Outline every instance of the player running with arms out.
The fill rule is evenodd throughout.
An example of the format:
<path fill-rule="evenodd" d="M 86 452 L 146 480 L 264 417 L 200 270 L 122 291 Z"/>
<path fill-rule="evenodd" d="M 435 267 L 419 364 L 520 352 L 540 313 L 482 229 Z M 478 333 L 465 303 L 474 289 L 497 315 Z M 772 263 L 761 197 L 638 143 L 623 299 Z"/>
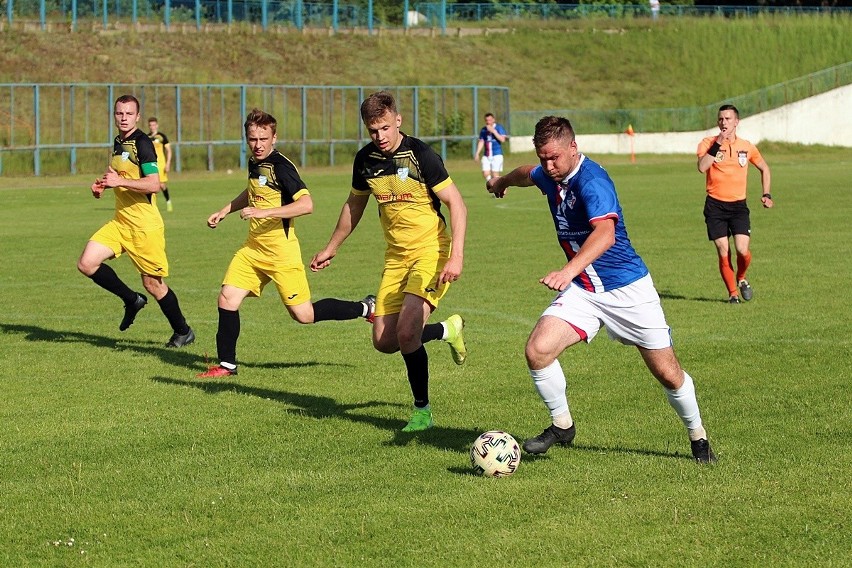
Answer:
<path fill-rule="evenodd" d="M 571 124 L 566 118 L 549 116 L 537 122 L 533 142 L 541 165 L 524 165 L 486 183 L 488 191 L 502 199 L 510 186 L 536 186 L 547 199 L 556 229 L 558 241 L 568 260 L 565 266 L 544 276 L 539 282 L 557 293 L 557 297 L 544 312 L 531 333 L 525 351 L 528 368 L 536 389 L 551 414 L 552 424 L 538 436 L 524 441 L 523 448 L 528 453 L 543 454 L 554 444 L 568 446 L 574 441 L 575 429 L 566 394 L 566 379 L 558 358 L 567 348 L 582 341 L 590 342 L 603 324 L 611 337 L 626 345 L 636 346 L 649 370 L 664 388 L 669 402 L 686 427 L 694 460 L 703 463 L 715 461 L 701 418 L 692 378 L 682 369 L 673 349 L 670 331 L 648 269 L 630 243 L 613 182 L 603 168 L 579 152 Z"/>
<path fill-rule="evenodd" d="M 165 198 L 167 211 L 171 212 L 173 208 L 168 188 L 168 175 L 171 169 L 172 157 L 173 155 L 171 145 L 168 138 L 165 133 L 159 131 L 159 125 L 157 117 L 149 117 L 148 122 L 149 129 L 148 136 L 152 140 L 156 152 L 159 171 L 161 192 Z"/>
<path fill-rule="evenodd" d="M 737 136 L 736 132 L 739 121 L 739 112 L 734 105 L 722 105 L 718 112 L 719 135 L 705 138 L 698 144 L 698 171 L 706 174 L 706 195 L 704 213 L 709 240 L 713 241 L 717 251 L 719 271 L 729 294 L 728 303 L 740 304 L 740 297 L 747 302 L 753 298 L 753 290 L 746 277 L 746 272 L 751 262 L 750 241 L 750 212 L 746 202 L 748 164 L 752 163 L 760 172 L 762 192 L 761 202 L 764 208 L 773 208 L 773 203 L 770 189 L 771 177 L 769 167 L 756 147 L 750 142 Z M 735 275 L 730 255 L 730 244 L 729 239 L 732 235 L 736 252 L 737 266 Z"/>
<path fill-rule="evenodd" d="M 274 147 L 277 140 L 277 122 L 274 116 L 255 108 L 247 117 L 244 126 L 250 153 L 247 188 L 221 209 L 208 217 L 207 225 L 214 230 L 229 213 L 239 211 L 241 219 L 250 221 L 248 239 L 235 254 L 226 272 L 218 299 L 217 355 L 221 363 L 196 376 L 204 378 L 226 377 L 237 374 L 236 346 L 240 332 L 240 306 L 247 296 L 259 297 L 267 283 L 273 282 L 291 318 L 302 325 L 332 320 L 350 320 L 362 317 L 370 320 L 376 300 L 372 295 L 361 301 L 326 299 L 312 302 L 295 227 L 295 219 L 313 212 L 312 198 L 295 165 Z"/>
<path fill-rule="evenodd" d="M 114 141 L 111 163 L 104 175 L 92 184 L 91 188 L 94 198 L 100 198 L 106 189 L 112 188 L 115 196 L 115 217 L 91 237 L 78 260 L 78 270 L 103 288 L 122 299 L 125 306 L 125 313 L 119 327 L 122 332 L 130 327 L 138 313 L 147 304 L 147 297 L 130 289 L 105 262 L 126 252 L 140 274 L 144 288 L 154 296 L 174 332 L 165 347 L 180 348 L 195 341 L 194 333 L 185 320 L 176 295 L 164 281 L 169 269 L 165 248 L 165 236 L 163 220 L 156 205 L 156 195 L 160 188 L 156 155 L 151 140 L 136 127 L 140 118 L 139 100 L 130 95 L 123 95 L 116 100 L 114 106 L 115 125 L 119 132 Z"/>
<path fill-rule="evenodd" d="M 312 258 L 311 269 L 315 271 L 326 268 L 361 219 L 371 194 L 376 198 L 386 243 L 385 262 L 378 294 L 373 329 L 373 346 L 382 353 L 402 352 L 414 401 L 414 412 L 403 432 L 421 431 L 432 427 L 433 420 L 429 397 L 429 368 L 425 342 L 440 339 L 448 342 L 455 362 L 462 365 L 467 354 L 463 338 L 463 320 L 457 313 L 441 323 L 426 324 L 428 319 L 450 287 L 462 274 L 466 223 L 466 208 L 459 191 L 447 172 L 441 158 L 425 143 L 401 132 L 402 117 L 390 92 L 377 92 L 365 99 L 361 106 L 361 116 L 372 141 L 357 153 L 353 165 L 352 188 L 328 244 Z M 443 204 L 449 209 L 452 232 L 451 239 L 441 208 Z"/>

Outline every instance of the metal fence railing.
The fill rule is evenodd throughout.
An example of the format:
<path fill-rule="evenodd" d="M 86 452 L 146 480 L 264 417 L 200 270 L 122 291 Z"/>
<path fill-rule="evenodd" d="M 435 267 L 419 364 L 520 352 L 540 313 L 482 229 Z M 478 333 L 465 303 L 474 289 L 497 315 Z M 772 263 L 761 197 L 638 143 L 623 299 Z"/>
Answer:
<path fill-rule="evenodd" d="M 702 130 L 715 124 L 719 105 L 724 104 L 734 104 L 743 116 L 750 116 L 838 88 L 852 83 L 852 61 L 745 94 L 697 107 L 646 109 L 624 109 L 602 110 L 580 109 L 559 109 L 528 111 L 513 111 L 511 118 L 514 135 L 532 135 L 537 121 L 544 115 L 556 115 L 568 117 L 584 134 L 610 134 L 624 132 L 628 125 L 641 132 L 685 132 Z"/>
<path fill-rule="evenodd" d="M 436 26 L 442 21 L 453 22 L 483 22 L 523 20 L 577 19 L 595 17 L 620 18 L 627 17 L 651 17 L 651 10 L 647 0 L 620 4 L 591 1 L 584 3 L 570 4 L 566 3 L 460 2 L 456 3 L 438 2 L 415 2 L 412 9 L 424 15 L 427 21 Z M 761 5 L 755 1 L 755 5 L 747 6 L 723 5 L 697 5 L 660 3 L 660 15 L 677 17 L 684 16 L 698 16 L 749 17 L 764 14 L 852 13 L 852 8 L 845 6 L 781 6 Z"/>
<path fill-rule="evenodd" d="M 174 148 L 174 170 L 244 168 L 247 160 L 243 124 L 247 112 L 257 106 L 277 117 L 279 147 L 301 166 L 346 163 L 369 138 L 359 114 L 360 102 L 369 94 L 383 87 L 359 86 L 303 86 L 281 85 L 175 84 L 132 85 L 116 84 L 0 84 L 0 174 L 72 173 L 102 170 L 115 133 L 112 112 L 114 99 L 123 94 L 133 94 L 140 100 L 142 113 L 139 129 L 147 128 L 146 118 L 155 115 Z M 396 96 L 405 132 L 433 144 L 443 157 L 471 156 L 484 113 L 493 111 L 509 127 L 509 90 L 505 86 L 386 86 Z"/>
<path fill-rule="evenodd" d="M 75 30 L 97 26 L 106 29 L 119 23 L 139 24 L 144 22 L 163 25 L 168 29 L 174 25 L 193 25 L 199 29 L 203 26 L 248 23 L 261 26 L 265 30 L 270 26 L 326 29 L 359 28 L 371 33 L 378 28 L 404 28 L 423 26 L 440 29 L 443 34 L 447 33 L 447 26 L 459 23 L 487 23 L 516 20 L 547 20 L 556 19 L 649 17 L 651 13 L 647 0 L 639 0 L 631 4 L 608 4 L 595 2 L 572 4 L 554 3 L 468 2 L 419 2 L 404 0 L 389 8 L 384 2 L 380 10 L 374 6 L 374 0 L 334 0 L 330 2 L 314 2 L 302 0 L 0 0 L 0 11 L 4 8 L 5 24 L 11 26 L 18 22 L 33 23 L 45 30 L 55 25 Z M 852 6 L 696 6 L 662 3 L 660 13 L 670 17 L 693 16 L 750 17 L 765 14 L 807 14 L 811 13 L 852 14 Z"/>

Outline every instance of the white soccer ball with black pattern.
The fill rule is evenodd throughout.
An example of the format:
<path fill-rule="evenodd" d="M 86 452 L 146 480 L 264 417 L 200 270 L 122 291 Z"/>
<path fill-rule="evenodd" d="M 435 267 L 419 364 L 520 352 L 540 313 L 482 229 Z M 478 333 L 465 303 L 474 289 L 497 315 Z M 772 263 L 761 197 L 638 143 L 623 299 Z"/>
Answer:
<path fill-rule="evenodd" d="M 521 453 L 519 445 L 509 433 L 498 430 L 486 431 L 478 437 L 471 447 L 470 454 L 471 465 L 475 472 L 490 477 L 504 477 L 510 475 L 516 471 L 521 461 Z"/>

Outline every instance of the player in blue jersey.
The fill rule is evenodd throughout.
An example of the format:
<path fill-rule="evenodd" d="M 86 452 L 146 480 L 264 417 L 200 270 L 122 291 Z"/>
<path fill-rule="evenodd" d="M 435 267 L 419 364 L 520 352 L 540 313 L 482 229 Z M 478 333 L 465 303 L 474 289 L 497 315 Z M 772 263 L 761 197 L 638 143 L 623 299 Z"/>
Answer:
<path fill-rule="evenodd" d="M 486 182 L 487 190 L 502 199 L 510 186 L 537 186 L 547 198 L 560 245 L 569 260 L 565 266 L 542 277 L 540 283 L 557 292 L 557 297 L 544 312 L 529 337 L 525 351 L 528 367 L 535 386 L 551 415 L 552 423 L 541 435 L 524 441 L 524 451 L 534 454 L 543 454 L 554 444 L 569 446 L 575 437 L 575 427 L 568 405 L 565 376 L 557 357 L 567 348 L 582 341 L 590 342 L 603 325 L 612 339 L 637 347 L 647 367 L 664 388 L 669 402 L 688 429 L 693 458 L 702 464 L 716 461 L 701 419 L 692 378 L 682 369 L 673 349 L 670 331 L 648 269 L 631 245 L 613 182 L 603 168 L 579 152 L 571 124 L 566 118 L 549 116 L 537 122 L 533 142 L 541 164 L 520 166 L 502 177 L 496 177 Z"/>
<path fill-rule="evenodd" d="M 484 178 L 488 181 L 494 176 L 501 175 L 503 168 L 503 156 L 502 143 L 506 141 L 508 135 L 503 125 L 496 122 L 495 116 L 491 113 L 484 114 L 485 126 L 481 129 L 475 152 L 474 160 L 480 162 Z"/>

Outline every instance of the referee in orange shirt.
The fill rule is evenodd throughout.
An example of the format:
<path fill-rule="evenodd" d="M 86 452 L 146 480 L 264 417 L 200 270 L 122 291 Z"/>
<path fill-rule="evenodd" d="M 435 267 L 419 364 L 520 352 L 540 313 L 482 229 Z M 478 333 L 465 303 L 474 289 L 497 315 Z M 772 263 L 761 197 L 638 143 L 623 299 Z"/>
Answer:
<path fill-rule="evenodd" d="M 729 295 L 729 303 L 740 304 L 740 297 L 747 302 L 753 298 L 753 291 L 745 275 L 751 261 L 750 245 L 750 220 L 746 197 L 748 163 L 752 164 L 760 171 L 762 190 L 761 202 L 764 208 L 774 207 L 770 191 L 770 169 L 757 148 L 750 142 L 737 136 L 736 131 L 739 121 L 739 112 L 734 105 L 723 105 L 719 108 L 717 121 L 720 131 L 718 135 L 705 138 L 697 145 L 698 171 L 706 174 L 706 188 L 707 194 L 704 211 L 709 240 L 713 241 L 717 249 L 719 270 Z M 737 261 L 736 274 L 730 256 L 729 237 L 733 236 Z"/>

